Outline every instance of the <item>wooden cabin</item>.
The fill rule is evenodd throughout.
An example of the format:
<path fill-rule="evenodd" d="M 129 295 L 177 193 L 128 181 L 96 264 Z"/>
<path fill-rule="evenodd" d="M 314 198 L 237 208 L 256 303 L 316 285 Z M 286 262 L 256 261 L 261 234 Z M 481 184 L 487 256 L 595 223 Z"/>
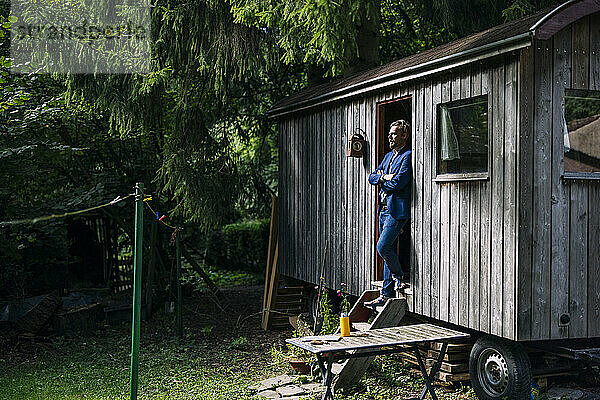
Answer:
<path fill-rule="evenodd" d="M 408 308 L 414 313 L 501 337 L 517 340 L 600 337 L 600 2 L 579 0 L 398 60 L 372 70 L 304 90 L 279 102 L 269 113 L 277 119 L 280 146 L 279 205 L 279 271 L 284 275 L 317 284 L 323 259 L 326 285 L 337 289 L 343 281 L 354 295 L 372 287 L 372 281 L 381 280 L 381 264 L 376 253 L 377 225 L 377 189 L 366 180 L 386 152 L 386 132 L 391 121 L 402 118 L 412 121 L 413 172 L 410 239 L 410 276 L 412 291 Z M 349 137 L 358 133 L 365 137 L 362 157 L 347 157 Z"/>

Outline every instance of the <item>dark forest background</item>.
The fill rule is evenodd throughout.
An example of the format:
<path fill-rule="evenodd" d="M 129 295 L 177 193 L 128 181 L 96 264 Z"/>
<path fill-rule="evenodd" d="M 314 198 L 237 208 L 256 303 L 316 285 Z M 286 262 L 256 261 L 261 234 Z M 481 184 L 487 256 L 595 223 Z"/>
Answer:
<path fill-rule="evenodd" d="M 276 101 L 305 87 L 373 67 L 538 11 L 555 3 L 547 0 L 400 0 L 282 1 L 246 0 L 158 0 L 152 8 L 151 72 L 147 74 L 100 75 L 12 74 L 9 50 L 10 2 L 0 0 L 0 223 L 91 207 L 131 193 L 135 182 L 142 182 L 153 197 L 152 204 L 173 225 L 184 226 L 184 240 L 205 256 L 205 261 L 222 266 L 262 270 L 267 235 L 272 195 L 277 193 L 277 130 L 265 114 Z M 88 218 L 70 218 L 0 227 L 0 299 L 15 299 L 79 285 L 105 285 L 107 277 L 100 274 L 103 254 Z M 94 218 L 109 221 L 112 234 L 122 254 L 131 253 L 127 246 L 133 227 L 133 202 L 127 201 L 93 214 Z M 156 237 L 167 266 L 173 250 L 169 247 L 170 231 L 160 230 Z M 153 234 L 148 222 L 147 237 Z"/>

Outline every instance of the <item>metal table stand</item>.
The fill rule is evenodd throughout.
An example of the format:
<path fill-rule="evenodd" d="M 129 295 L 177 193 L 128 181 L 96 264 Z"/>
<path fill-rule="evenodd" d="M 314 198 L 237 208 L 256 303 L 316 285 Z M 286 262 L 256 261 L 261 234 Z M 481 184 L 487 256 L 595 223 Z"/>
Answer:
<path fill-rule="evenodd" d="M 446 352 L 448 343 L 443 341 L 440 352 L 436 361 L 428 374 L 419 349 L 416 344 L 411 346 L 410 349 L 404 348 L 383 349 L 352 354 L 347 352 L 339 353 L 320 353 L 316 354 L 318 363 L 323 379 L 325 390 L 322 396 L 321 400 L 334 400 L 332 388 L 334 375 L 332 372 L 332 366 L 334 362 L 345 360 L 352 358 L 368 357 L 373 356 L 413 351 L 418 362 L 420 371 L 425 381 L 425 385 L 418 399 L 423 400 L 428 392 L 429 392 L 433 400 L 438 400 L 433 385 L 435 375 L 439 370 Z"/>

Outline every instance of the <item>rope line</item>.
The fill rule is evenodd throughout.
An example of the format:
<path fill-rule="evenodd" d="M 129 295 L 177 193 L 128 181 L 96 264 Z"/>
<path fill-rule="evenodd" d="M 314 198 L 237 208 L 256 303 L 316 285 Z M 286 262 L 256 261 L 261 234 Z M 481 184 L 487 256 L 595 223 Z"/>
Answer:
<path fill-rule="evenodd" d="M 177 230 L 182 229 L 179 227 L 173 226 L 163 220 L 166 218 L 164 214 L 162 217 L 159 217 L 160 214 L 153 209 L 149 202 L 152 198 L 153 197 L 149 197 L 144 199 L 144 202 L 149 209 L 159 222 L 170 229 Z"/>
<path fill-rule="evenodd" d="M 88 212 L 115 205 L 129 198 L 134 196 L 139 199 L 138 195 L 134 193 L 126 195 L 125 197 L 118 196 L 110 202 L 80 210 L 58 214 L 53 214 L 34 218 L 0 222 L 0 227 L 21 225 L 26 224 L 34 224 L 45 221 L 83 214 Z M 153 209 L 149 202 L 152 200 L 152 196 L 141 192 L 141 194 L 144 203 L 160 223 L 174 231 L 171 239 L 174 241 L 175 236 L 182 228 L 170 224 L 165 221 L 166 217 L 165 215 L 160 216 L 160 214 Z"/>
<path fill-rule="evenodd" d="M 130 194 L 124 197 L 118 196 L 110 202 L 103 204 L 80 210 L 71 212 L 67 212 L 62 214 L 55 214 L 28 219 L 15 220 L 11 221 L 6 221 L 0 222 L 0 227 L 8 226 L 12 226 L 26 224 L 34 224 L 40 222 L 77 215 L 85 213 L 99 209 L 117 204 L 135 195 L 134 194 Z"/>

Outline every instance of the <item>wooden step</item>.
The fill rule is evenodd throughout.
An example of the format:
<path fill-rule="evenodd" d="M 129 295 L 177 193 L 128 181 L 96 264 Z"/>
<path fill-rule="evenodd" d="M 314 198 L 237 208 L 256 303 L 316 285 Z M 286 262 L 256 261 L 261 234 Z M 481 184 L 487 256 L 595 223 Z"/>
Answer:
<path fill-rule="evenodd" d="M 469 353 L 446 353 L 444 356 L 443 361 L 449 361 L 451 362 L 456 361 L 468 361 L 469 357 Z M 439 351 L 432 350 L 428 350 L 427 355 L 429 358 L 436 359 L 439 355 Z"/>
<path fill-rule="evenodd" d="M 443 362 L 440 367 L 440 371 L 450 374 L 456 374 L 468 372 L 468 364 L 463 363 L 455 364 Z M 403 361 L 408 362 L 414 366 L 419 367 L 418 360 L 417 362 L 416 358 L 413 353 L 406 352 L 408 353 L 402 353 L 402 357 Z M 426 359 L 424 363 L 428 369 L 433 366 L 436 360 L 430 359 Z"/>
<path fill-rule="evenodd" d="M 280 291 L 285 289 L 278 289 L 277 293 L 276 294 L 278 303 L 279 302 L 306 302 L 307 297 L 305 294 L 301 293 L 280 292 Z"/>
<path fill-rule="evenodd" d="M 302 313 L 302 308 L 296 307 L 290 307 L 288 308 L 279 308 L 273 309 L 275 315 L 282 315 L 286 318 L 293 315 L 297 315 Z"/>
<path fill-rule="evenodd" d="M 465 363 L 455 364 L 444 362 L 441 365 L 440 370 L 436 375 L 436 379 L 443 382 L 459 382 L 468 381 L 470 377 L 468 370 L 468 364 Z M 402 359 L 418 368 L 419 366 L 415 356 L 411 353 L 402 353 Z M 436 360 L 431 359 L 427 359 L 425 362 L 426 367 L 432 367 Z"/>
<path fill-rule="evenodd" d="M 345 363 L 341 363 L 337 362 L 332 365 L 332 373 L 335 375 L 337 375 L 343 370 L 344 366 Z"/>
<path fill-rule="evenodd" d="M 462 352 L 471 354 L 470 353 L 473 346 L 473 343 L 449 343 L 446 352 L 449 353 L 458 353 Z M 442 347 L 442 343 L 434 342 L 432 343 L 431 344 L 431 349 L 436 351 L 440 351 Z"/>
<path fill-rule="evenodd" d="M 353 322 L 352 324 L 352 328 L 353 328 L 357 331 L 366 331 L 370 329 L 371 328 L 371 324 L 367 322 Z"/>
<path fill-rule="evenodd" d="M 375 312 L 380 313 L 382 312 L 384 308 L 390 301 L 394 301 L 401 300 L 408 302 L 408 301 L 407 297 L 401 295 L 394 298 L 390 299 L 386 304 L 382 306 L 378 306 L 374 308 Z"/>
<path fill-rule="evenodd" d="M 279 302 L 279 299 L 276 299 L 276 302 L 273 308 L 280 308 L 278 309 L 285 308 L 301 308 L 305 306 L 305 302 L 291 302 L 289 301 Z"/>
<path fill-rule="evenodd" d="M 280 295 L 287 295 L 291 294 L 298 295 L 306 294 L 307 293 L 307 289 L 301 286 L 297 286 L 299 287 L 281 287 L 277 289 L 277 294 Z"/>
<path fill-rule="evenodd" d="M 403 296 L 396 296 L 399 297 L 405 297 L 408 295 L 412 295 L 413 293 L 412 286 L 408 288 L 403 290 L 396 290 L 396 293 L 401 295 Z M 382 289 L 383 285 L 383 281 L 371 281 L 371 286 L 380 290 Z"/>
<path fill-rule="evenodd" d="M 440 371 L 436 373 L 436 378 L 441 381 L 444 382 L 461 382 L 468 381 L 470 380 L 470 376 L 468 372 L 453 374 L 455 373 L 450 373 L 442 371 Z"/>
<path fill-rule="evenodd" d="M 384 328 L 397 326 L 406 313 L 407 307 L 407 302 L 405 298 L 400 298 L 390 299 L 377 313 L 371 324 L 367 322 L 373 314 L 374 310 L 364 307 L 364 303 L 372 300 L 378 297 L 380 291 L 374 290 L 369 291 L 365 291 L 354 305 L 349 315 L 351 323 L 355 326 L 372 329 Z M 349 359 L 343 363 L 335 378 L 334 385 L 334 391 L 340 388 L 350 386 L 356 384 L 365 372 L 375 357 L 366 357 Z M 357 349 L 356 354 L 362 351 Z"/>
<path fill-rule="evenodd" d="M 290 326 L 289 316 L 299 315 L 307 309 L 307 302 L 306 298 L 307 288 L 300 286 L 288 286 L 286 287 L 278 287 L 272 295 L 270 303 L 270 308 L 271 310 L 268 321 L 268 327 L 282 328 Z"/>
<path fill-rule="evenodd" d="M 403 290 L 396 290 L 396 297 L 399 298 L 405 298 L 407 301 L 407 305 L 410 305 L 412 302 L 413 291 L 412 286 L 408 288 Z M 379 289 L 380 291 L 383 285 L 383 281 L 371 281 L 372 287 Z M 410 309 L 407 310 L 410 311 Z"/>
<path fill-rule="evenodd" d="M 440 369 L 441 371 L 453 374 L 467 372 L 469 371 L 469 367 L 468 364 L 464 363 L 460 363 L 456 364 L 444 362 L 441 365 Z M 432 367 L 434 365 L 435 361 L 436 360 L 428 360 L 427 365 L 428 367 Z"/>
<path fill-rule="evenodd" d="M 436 379 L 443 382 L 461 382 L 469 379 L 468 370 L 469 356 L 473 343 L 449 343 L 446 354 L 440 367 L 440 372 L 436 375 Z M 423 343 L 418 345 L 424 363 L 426 367 L 431 368 L 437 360 L 442 344 L 437 342 Z M 418 368 L 419 364 L 413 352 L 407 352 L 400 355 L 402 360 L 411 364 Z"/>

